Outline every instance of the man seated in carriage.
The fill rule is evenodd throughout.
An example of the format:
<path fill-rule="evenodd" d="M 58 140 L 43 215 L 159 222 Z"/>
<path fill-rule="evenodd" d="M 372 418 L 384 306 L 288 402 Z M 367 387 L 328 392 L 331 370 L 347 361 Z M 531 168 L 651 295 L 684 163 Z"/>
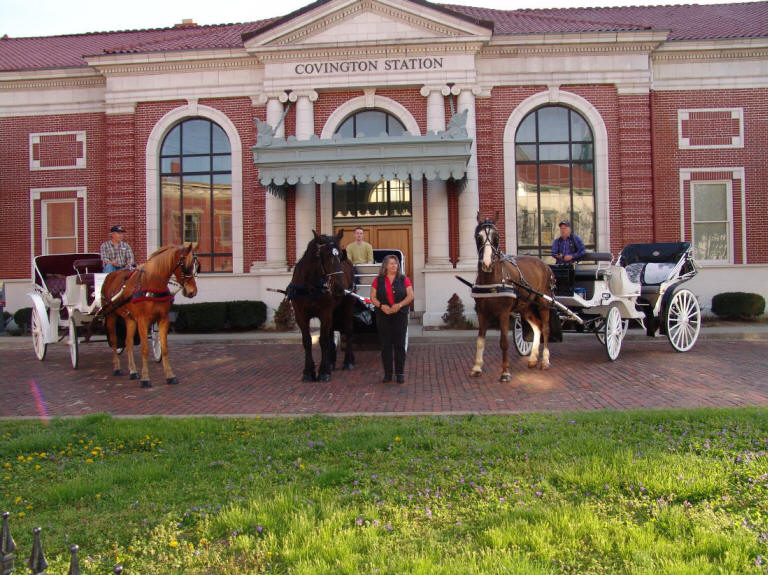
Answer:
<path fill-rule="evenodd" d="M 124 239 L 125 230 L 122 226 L 116 225 L 110 229 L 110 239 L 102 243 L 100 247 L 100 251 L 103 267 L 105 273 L 116 271 L 122 269 L 135 267 L 134 255 L 130 246 Z"/>
<path fill-rule="evenodd" d="M 562 265 L 566 265 L 574 263 L 580 259 L 585 255 L 586 249 L 582 241 L 578 235 L 572 233 L 570 221 L 563 220 L 558 223 L 560 230 L 560 236 L 554 240 L 551 253 L 557 264 Z"/>

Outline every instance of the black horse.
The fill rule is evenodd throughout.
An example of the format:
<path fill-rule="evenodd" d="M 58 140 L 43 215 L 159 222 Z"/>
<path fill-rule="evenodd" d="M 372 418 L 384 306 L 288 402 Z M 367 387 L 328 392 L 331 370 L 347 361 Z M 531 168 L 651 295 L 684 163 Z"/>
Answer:
<path fill-rule="evenodd" d="M 344 231 L 339 232 L 336 236 L 320 235 L 313 230 L 314 238 L 310 241 L 304 254 L 295 267 L 291 282 L 286 291 L 294 311 L 296 322 L 302 333 L 302 342 L 305 353 L 305 362 L 302 381 L 329 381 L 334 366 L 336 353 L 333 339 L 334 311 L 339 309 L 346 341 L 346 351 L 344 361 L 344 369 L 354 369 L 354 358 L 351 348 L 354 302 L 353 298 L 345 293 L 345 289 L 352 289 L 354 281 L 354 270 L 352 265 L 344 256 L 339 246 Z M 317 375 L 311 349 L 310 320 L 314 317 L 319 318 L 321 326 L 320 335 L 321 362 Z"/>

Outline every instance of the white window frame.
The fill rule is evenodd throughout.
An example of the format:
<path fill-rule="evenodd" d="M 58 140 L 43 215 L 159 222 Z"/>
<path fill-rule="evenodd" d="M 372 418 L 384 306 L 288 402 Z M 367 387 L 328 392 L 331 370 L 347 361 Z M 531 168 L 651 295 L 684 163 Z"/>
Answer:
<path fill-rule="evenodd" d="M 679 109 L 677 113 L 678 119 L 678 145 L 679 149 L 712 149 L 735 148 L 744 148 L 744 112 L 743 108 L 700 108 L 698 109 Z M 731 136 L 731 144 L 707 145 L 692 145 L 689 138 L 683 137 L 683 121 L 689 120 L 692 113 L 698 113 L 701 112 L 711 113 L 722 112 L 729 112 L 731 115 L 731 119 L 739 119 L 739 136 Z"/>
<path fill-rule="evenodd" d="M 41 200 L 41 235 L 42 251 L 43 255 L 49 255 L 48 248 L 48 240 L 55 239 L 69 239 L 74 237 L 75 243 L 75 254 L 79 249 L 79 229 L 78 206 L 78 198 L 68 198 L 66 199 L 59 199 Z M 74 214 L 74 236 L 58 236 L 52 237 L 48 235 L 48 220 L 47 216 L 48 206 L 54 204 L 66 204 L 71 204 Z"/>
<path fill-rule="evenodd" d="M 37 255 L 43 254 L 45 247 L 44 245 L 40 247 L 40 253 L 37 252 L 36 215 L 37 217 L 36 201 L 61 199 L 72 200 L 76 198 L 46 198 L 46 194 L 52 194 L 62 192 L 74 193 L 78 201 L 82 201 L 82 221 L 84 222 L 82 247 L 87 251 L 88 241 L 88 195 L 86 187 L 53 187 L 49 188 L 34 188 L 30 189 L 29 200 L 29 209 L 30 253 L 30 262 L 33 262 Z M 32 265 L 31 270 L 31 277 L 34 277 L 34 268 Z M 41 238 L 44 238 L 41 228 Z"/>
<path fill-rule="evenodd" d="M 733 186 L 731 180 L 698 180 L 690 182 L 689 196 L 690 200 L 690 233 L 691 243 L 694 250 L 694 254 L 696 257 L 695 232 L 695 228 L 697 224 L 715 223 L 725 223 L 727 236 L 727 258 L 723 260 L 708 260 L 696 258 L 696 262 L 705 265 L 715 265 L 732 264 L 734 257 L 734 244 L 733 239 L 734 235 L 733 216 Z M 724 185 L 726 193 L 726 210 L 727 208 L 726 220 L 700 221 L 695 221 L 695 205 L 696 187 L 699 185 Z"/>

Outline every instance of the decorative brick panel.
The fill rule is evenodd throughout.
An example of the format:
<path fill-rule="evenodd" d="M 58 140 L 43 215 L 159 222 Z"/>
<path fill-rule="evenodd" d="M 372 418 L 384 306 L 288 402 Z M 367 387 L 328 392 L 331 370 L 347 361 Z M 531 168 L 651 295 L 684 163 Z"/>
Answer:
<path fill-rule="evenodd" d="M 31 171 L 77 169 L 86 168 L 86 132 L 82 131 L 72 132 L 29 133 L 29 167 Z"/>
<path fill-rule="evenodd" d="M 744 112 L 742 108 L 725 108 L 721 109 L 678 109 L 678 144 L 681 149 L 734 148 L 741 148 L 744 144 L 744 125 L 743 118 Z"/>

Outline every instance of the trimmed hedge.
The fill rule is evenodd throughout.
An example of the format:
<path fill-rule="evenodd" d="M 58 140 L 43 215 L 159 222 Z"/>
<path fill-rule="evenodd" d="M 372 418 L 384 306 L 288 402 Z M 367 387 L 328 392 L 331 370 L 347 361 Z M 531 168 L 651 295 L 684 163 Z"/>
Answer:
<path fill-rule="evenodd" d="M 727 319 L 736 319 L 747 320 L 755 318 L 763 313 L 765 308 L 765 300 L 761 295 L 752 293 L 740 292 L 723 292 L 715 295 L 712 299 L 712 312 L 718 316 Z"/>
<path fill-rule="evenodd" d="M 17 310 L 13 315 L 14 320 L 16 324 L 22 331 L 27 332 L 30 328 L 31 325 L 32 307 L 25 307 Z"/>
<path fill-rule="evenodd" d="M 177 332 L 189 332 L 206 333 L 227 330 L 241 331 L 258 329 L 266 320 L 266 305 L 260 301 L 233 301 L 229 302 L 209 302 L 180 305 L 173 305 L 171 311 L 176 313 L 174 327 Z"/>

